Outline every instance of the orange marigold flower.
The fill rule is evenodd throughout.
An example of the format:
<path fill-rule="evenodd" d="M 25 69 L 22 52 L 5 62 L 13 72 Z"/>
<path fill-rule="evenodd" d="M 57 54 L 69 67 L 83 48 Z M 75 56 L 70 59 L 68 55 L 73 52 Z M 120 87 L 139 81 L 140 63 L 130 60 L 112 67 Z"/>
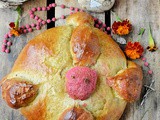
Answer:
<path fill-rule="evenodd" d="M 130 34 L 128 33 L 132 30 L 132 26 L 129 20 L 125 19 L 127 20 L 119 21 L 115 21 L 112 26 L 113 33 L 120 35 L 125 35 Z"/>
<path fill-rule="evenodd" d="M 142 46 L 141 46 L 139 42 L 133 42 L 135 43 L 129 42 L 128 42 L 125 49 L 125 52 L 128 58 L 129 57 L 131 59 L 136 59 L 140 58 L 144 50 Z"/>
<path fill-rule="evenodd" d="M 18 36 L 21 34 L 20 30 L 11 29 L 10 32 L 11 35 Z"/>
<path fill-rule="evenodd" d="M 19 36 L 22 32 L 22 30 L 16 26 L 14 22 L 12 22 L 8 25 L 11 27 L 10 34 L 15 36 Z"/>

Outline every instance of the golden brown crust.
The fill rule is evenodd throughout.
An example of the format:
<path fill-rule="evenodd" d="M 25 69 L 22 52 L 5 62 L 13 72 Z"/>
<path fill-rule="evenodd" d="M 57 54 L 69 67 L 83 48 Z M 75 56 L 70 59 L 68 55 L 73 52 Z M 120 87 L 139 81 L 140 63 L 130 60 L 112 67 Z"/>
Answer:
<path fill-rule="evenodd" d="M 92 114 L 82 108 L 78 107 L 71 107 L 73 108 L 69 108 L 63 112 L 59 119 L 60 120 L 94 120 L 93 116 L 91 115 Z"/>
<path fill-rule="evenodd" d="M 21 112 L 27 119 L 28 120 L 46 120 L 47 110 L 46 104 L 47 104 L 45 99 L 47 98 L 41 98 L 38 102 L 33 104 L 32 106 L 28 106 L 23 108 L 21 108 Z"/>
<path fill-rule="evenodd" d="M 141 91 L 142 86 L 142 82 L 143 76 L 141 68 L 136 64 L 134 62 L 128 61 L 128 67 L 127 69 L 122 71 L 115 76 L 113 77 L 108 78 L 107 81 L 108 85 L 114 88 L 119 94 L 121 96 L 126 100 L 129 102 L 133 102 L 139 99 Z"/>
<path fill-rule="evenodd" d="M 76 26 L 87 24 L 93 26 L 94 26 L 94 20 L 92 16 L 84 12 L 77 12 L 77 13 L 70 15 L 66 20 L 67 25 L 71 25 Z"/>
<path fill-rule="evenodd" d="M 84 26 L 79 26 L 76 28 L 74 30 L 72 34 L 71 41 L 71 51 L 73 59 L 74 64 L 81 66 L 88 66 L 92 65 L 97 62 L 96 61 L 100 53 L 100 49 L 98 37 L 93 31 L 91 27 L 87 25 L 82 25 Z"/>
<path fill-rule="evenodd" d="M 8 80 L 7 80 L 3 83 L 2 88 L 2 92 L 3 90 L 2 94 L 3 98 L 7 103 L 10 107 L 17 109 L 21 107 L 27 106 L 28 104 L 34 100 L 38 93 L 38 88 L 37 86 L 27 82 L 20 80 L 22 79 L 17 79 L 16 78 Z"/>
<path fill-rule="evenodd" d="M 34 84 L 39 85 L 38 95 L 31 103 L 24 107 L 20 108 L 23 115 L 29 120 L 58 120 L 60 116 L 64 118 L 66 115 L 70 107 L 74 106 L 75 104 L 79 106 L 86 104 L 85 109 L 79 108 L 75 108 L 77 112 L 75 113 L 79 115 L 78 120 L 92 120 L 93 117 L 98 120 L 118 120 L 123 112 L 127 102 L 123 99 L 115 96 L 115 90 L 120 88 L 115 86 L 116 89 L 111 89 L 106 83 L 106 77 L 111 76 L 125 76 L 125 74 L 131 74 L 136 73 L 135 68 L 137 71 L 137 65 L 129 63 L 129 68 L 121 73 L 115 75 L 119 71 L 127 68 L 126 59 L 123 52 L 121 51 L 120 47 L 115 43 L 111 37 L 93 26 L 94 22 L 92 17 L 86 13 L 76 13 L 67 18 L 67 25 L 50 29 L 36 37 L 27 44 L 22 51 L 18 57 L 10 74 L 8 74 L 0 84 L 5 82 L 6 78 L 8 82 L 12 79 L 19 78 Z M 69 97 L 65 90 L 65 75 L 68 70 L 74 67 L 73 62 L 77 63 L 77 65 L 89 65 L 92 69 L 96 70 L 98 74 L 98 78 L 97 85 L 95 92 L 87 99 L 82 101 L 80 100 L 74 100 Z M 82 45 L 83 41 L 87 47 L 84 49 L 84 53 L 81 59 L 77 59 L 76 55 L 73 51 L 76 43 Z M 122 89 L 119 93 L 124 94 L 128 93 Z M 119 85 L 116 80 L 113 80 L 117 86 Z M 123 84 L 127 84 L 124 79 Z M 138 75 L 142 73 L 137 73 Z"/>

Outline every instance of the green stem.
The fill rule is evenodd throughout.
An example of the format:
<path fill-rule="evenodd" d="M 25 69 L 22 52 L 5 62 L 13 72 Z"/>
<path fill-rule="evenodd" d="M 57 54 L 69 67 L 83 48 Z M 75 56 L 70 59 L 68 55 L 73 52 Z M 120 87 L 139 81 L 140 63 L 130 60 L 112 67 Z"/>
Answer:
<path fill-rule="evenodd" d="M 149 45 L 150 47 L 154 47 L 155 46 L 154 41 L 154 40 L 151 33 L 151 28 L 149 24 Z"/>
<path fill-rule="evenodd" d="M 138 41 L 137 39 L 138 43 L 140 41 L 142 36 L 144 33 L 145 29 L 143 28 L 141 28 L 138 34 L 139 36 L 138 37 Z"/>
<path fill-rule="evenodd" d="M 112 10 L 112 12 L 116 17 L 116 21 L 122 22 L 121 18 L 114 12 Z"/>

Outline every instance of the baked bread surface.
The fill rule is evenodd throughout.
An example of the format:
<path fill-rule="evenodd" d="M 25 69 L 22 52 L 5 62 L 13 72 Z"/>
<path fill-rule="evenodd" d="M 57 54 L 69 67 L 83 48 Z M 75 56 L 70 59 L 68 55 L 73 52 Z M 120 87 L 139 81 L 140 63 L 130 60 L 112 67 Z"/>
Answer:
<path fill-rule="evenodd" d="M 119 120 L 124 110 L 127 103 L 128 102 L 137 100 L 140 94 L 141 88 L 142 72 L 138 65 L 131 62 L 137 71 L 138 73 L 132 76 L 133 81 L 135 79 L 139 81 L 136 94 L 134 92 L 135 97 L 128 97 L 128 92 L 122 88 L 117 87 L 117 81 L 118 77 L 113 77 L 117 76 L 118 72 L 122 71 L 120 75 L 125 76 L 128 68 L 128 63 L 123 53 L 117 44 L 113 40 L 111 37 L 93 26 L 94 25 L 94 21 L 92 17 L 86 13 L 80 12 L 72 15 L 68 17 L 66 21 L 66 25 L 49 29 L 28 42 L 18 57 L 10 73 L 6 76 L 5 76 L 1 82 L 2 86 L 2 95 L 6 102 L 9 103 L 12 97 L 14 100 L 21 99 L 12 105 L 8 104 L 11 108 L 19 108 L 23 115 L 29 120 Z M 66 75 L 67 71 L 77 66 L 85 66 L 96 71 L 98 76 L 95 90 L 87 99 L 83 100 L 74 99 L 70 97 L 66 91 Z M 16 87 L 24 87 L 20 83 L 24 83 L 24 82 L 28 85 L 32 84 L 32 85 L 37 87 L 31 87 L 25 91 L 17 91 Z M 22 94 L 29 95 L 23 99 Z M 17 86 L 13 86 L 14 81 L 17 85 Z M 19 98 L 15 98 L 16 95 L 19 95 Z M 132 75 L 131 71 L 128 75 Z M 130 86 L 130 82 L 126 84 Z M 13 96 L 9 98 L 5 96 Z M 81 47 L 77 47 L 78 44 Z M 11 81 L 11 84 L 7 83 Z M 132 84 L 138 84 L 133 82 Z M 134 89 L 131 86 L 130 89 Z"/>

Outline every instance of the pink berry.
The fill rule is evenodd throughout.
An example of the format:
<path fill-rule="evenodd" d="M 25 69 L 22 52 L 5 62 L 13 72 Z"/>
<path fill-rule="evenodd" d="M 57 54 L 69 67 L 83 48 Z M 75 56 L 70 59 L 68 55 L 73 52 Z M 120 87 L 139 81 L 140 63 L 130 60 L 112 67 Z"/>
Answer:
<path fill-rule="evenodd" d="M 36 25 L 39 26 L 40 26 L 40 22 L 37 22 Z"/>
<path fill-rule="evenodd" d="M 103 31 L 103 28 L 100 28 L 101 31 Z"/>
<path fill-rule="evenodd" d="M 12 37 L 12 34 L 10 33 L 8 33 L 9 38 Z"/>
<path fill-rule="evenodd" d="M 75 8 L 75 12 L 78 12 L 80 10 L 77 8 Z"/>
<path fill-rule="evenodd" d="M 106 27 L 106 24 L 101 25 L 104 27 Z"/>
<path fill-rule="evenodd" d="M 7 42 L 7 45 L 10 46 L 12 45 L 12 42 Z"/>
<path fill-rule="evenodd" d="M 38 22 L 42 22 L 42 19 L 38 19 Z"/>
<path fill-rule="evenodd" d="M 37 10 L 40 11 L 41 11 L 41 7 L 37 7 Z"/>
<path fill-rule="evenodd" d="M 47 7 L 48 12 L 50 9 L 50 7 Z"/>
<path fill-rule="evenodd" d="M 146 58 L 144 57 L 143 56 L 142 61 L 146 61 Z"/>
<path fill-rule="evenodd" d="M 70 10 L 74 10 L 74 7 L 70 7 Z"/>
<path fill-rule="evenodd" d="M 46 7 L 42 7 L 42 11 L 45 11 L 47 8 Z"/>
<path fill-rule="evenodd" d="M 40 26 L 36 26 L 36 29 L 39 30 L 42 28 Z"/>
<path fill-rule="evenodd" d="M 31 10 L 30 9 L 29 14 L 33 14 L 33 11 Z"/>
<path fill-rule="evenodd" d="M 56 3 L 52 3 L 52 7 L 56 7 L 57 6 Z"/>
<path fill-rule="evenodd" d="M 49 4 L 49 7 L 52 8 L 52 4 Z"/>
<path fill-rule="evenodd" d="M 5 39 L 4 38 L 3 42 L 6 43 L 9 41 Z"/>
<path fill-rule="evenodd" d="M 153 72 L 154 71 L 150 70 L 149 69 L 148 74 L 152 74 Z"/>
<path fill-rule="evenodd" d="M 35 27 L 35 24 L 33 23 L 30 25 L 33 27 Z"/>
<path fill-rule="evenodd" d="M 102 22 L 101 20 L 100 20 L 98 20 L 98 24 L 100 24 L 101 26 Z"/>
<path fill-rule="evenodd" d="M 80 12 L 84 12 L 85 11 L 81 9 Z"/>
<path fill-rule="evenodd" d="M 107 27 L 107 31 L 110 31 L 112 29 L 109 27 Z"/>
<path fill-rule="evenodd" d="M 95 18 L 94 16 L 94 21 L 97 21 L 98 19 L 99 18 Z"/>
<path fill-rule="evenodd" d="M 26 28 L 24 27 L 26 26 L 21 26 L 22 29 Z"/>
<path fill-rule="evenodd" d="M 5 52 L 8 53 L 11 51 L 9 49 L 5 49 Z"/>
<path fill-rule="evenodd" d="M 35 16 L 34 19 L 37 20 L 40 18 L 37 16 Z"/>
<path fill-rule="evenodd" d="M 2 48 L 6 48 L 6 44 L 2 44 Z"/>
<path fill-rule="evenodd" d="M 52 21 L 49 19 L 47 19 L 47 23 L 50 23 Z"/>
<path fill-rule="evenodd" d="M 46 21 L 42 21 L 42 24 L 45 25 L 46 23 Z"/>
<path fill-rule="evenodd" d="M 32 14 L 30 14 L 30 18 L 32 18 L 33 20 L 34 16 L 33 14 Z"/>
<path fill-rule="evenodd" d="M 27 33 L 27 32 L 26 28 L 24 31 L 23 29 L 23 33 Z"/>
<path fill-rule="evenodd" d="M 70 15 L 74 13 L 72 12 L 70 12 Z"/>
<path fill-rule="evenodd" d="M 56 21 L 56 18 L 52 18 L 52 21 Z"/>
<path fill-rule="evenodd" d="M 60 6 L 63 10 L 65 7 L 65 5 L 63 4 Z"/>
<path fill-rule="evenodd" d="M 30 26 L 28 23 L 26 26 L 27 29 L 31 27 Z"/>
<path fill-rule="evenodd" d="M 62 14 L 61 19 L 65 19 L 65 16 L 63 15 Z"/>
<path fill-rule="evenodd" d="M 31 32 L 34 30 L 31 28 L 29 28 L 28 31 Z"/>
<path fill-rule="evenodd" d="M 98 28 L 99 28 L 99 24 L 94 25 Z"/>
<path fill-rule="evenodd" d="M 4 37 L 6 39 L 9 37 L 8 34 L 5 34 Z"/>
<path fill-rule="evenodd" d="M 32 11 L 36 11 L 37 9 L 36 8 L 32 8 Z"/>
<path fill-rule="evenodd" d="M 150 63 L 146 62 L 144 64 L 147 68 L 149 64 Z"/>

